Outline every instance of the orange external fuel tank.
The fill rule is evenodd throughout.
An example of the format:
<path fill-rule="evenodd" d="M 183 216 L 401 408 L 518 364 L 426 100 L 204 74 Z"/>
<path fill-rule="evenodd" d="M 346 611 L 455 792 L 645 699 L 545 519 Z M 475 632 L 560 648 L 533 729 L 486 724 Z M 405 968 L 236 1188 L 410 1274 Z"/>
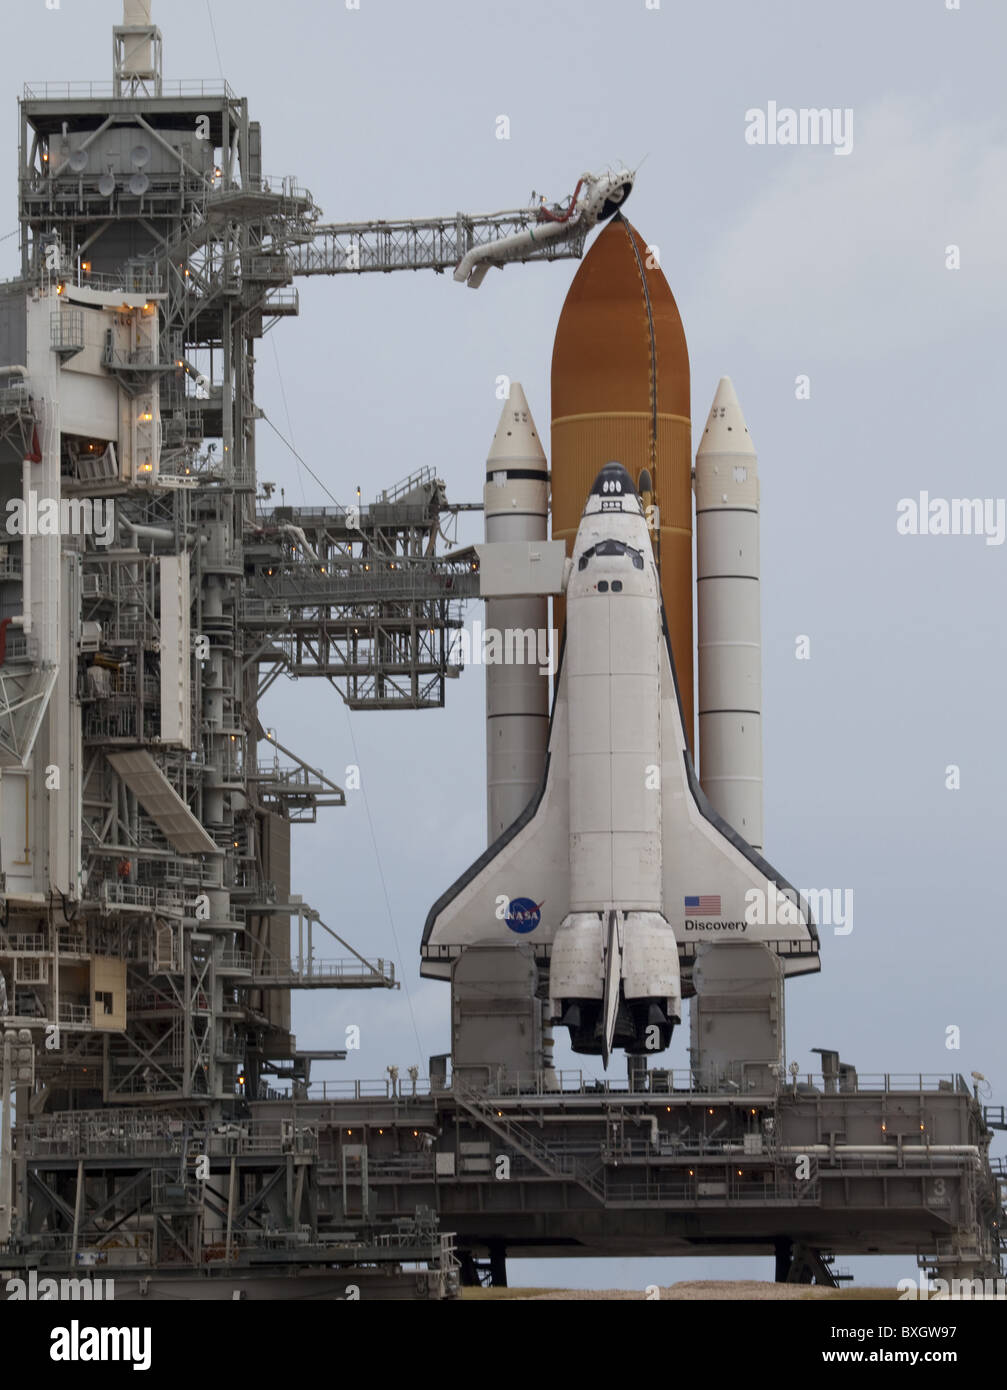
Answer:
<path fill-rule="evenodd" d="M 621 461 L 637 484 L 646 469 L 651 479 L 652 529 L 689 747 L 693 751 L 692 522 L 690 390 L 688 350 L 680 314 L 664 275 L 633 226 L 617 213 L 588 251 L 567 294 L 555 336 L 551 376 L 552 537 L 565 540 L 569 555 L 591 485 L 606 462 Z M 555 624 L 562 632 L 565 616 L 564 600 L 555 599 Z"/>

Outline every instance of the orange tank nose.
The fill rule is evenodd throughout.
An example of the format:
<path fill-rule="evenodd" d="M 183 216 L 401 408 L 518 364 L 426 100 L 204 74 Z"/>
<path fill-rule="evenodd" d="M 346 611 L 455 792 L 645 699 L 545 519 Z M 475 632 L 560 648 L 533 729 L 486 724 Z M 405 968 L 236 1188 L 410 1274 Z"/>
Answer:
<path fill-rule="evenodd" d="M 552 361 L 552 538 L 565 540 L 569 554 L 592 482 L 606 462 L 619 461 L 625 466 L 651 508 L 649 513 L 690 751 L 693 747 L 692 534 L 690 392 L 688 351 L 681 317 L 667 281 L 637 231 L 617 213 L 588 251 L 567 295 L 556 332 Z M 556 599 L 555 624 L 563 629 L 565 604 Z"/>

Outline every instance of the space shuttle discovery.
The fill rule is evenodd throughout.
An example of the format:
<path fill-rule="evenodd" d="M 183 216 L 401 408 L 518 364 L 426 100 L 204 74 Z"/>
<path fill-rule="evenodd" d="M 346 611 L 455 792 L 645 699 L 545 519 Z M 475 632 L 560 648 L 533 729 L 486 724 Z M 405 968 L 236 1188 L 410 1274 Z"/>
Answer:
<path fill-rule="evenodd" d="M 421 974 L 447 979 L 454 959 L 467 947 L 528 942 L 540 965 L 549 965 L 550 1016 L 569 1028 L 574 1051 L 609 1056 L 615 1047 L 637 1055 L 662 1051 L 682 1017 L 682 998 L 698 943 L 762 942 L 780 956 L 787 976 L 819 970 L 818 935 L 805 904 L 794 889 L 713 809 L 699 785 L 688 746 L 658 571 L 644 504 L 622 462 L 602 467 L 587 498 L 565 575 L 566 627 L 541 786 L 522 813 L 430 910 L 423 933 Z"/>

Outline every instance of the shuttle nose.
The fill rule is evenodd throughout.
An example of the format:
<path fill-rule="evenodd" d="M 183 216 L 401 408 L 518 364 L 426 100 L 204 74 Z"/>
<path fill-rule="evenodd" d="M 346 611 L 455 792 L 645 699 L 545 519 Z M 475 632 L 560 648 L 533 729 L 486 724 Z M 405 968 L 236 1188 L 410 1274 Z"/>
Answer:
<path fill-rule="evenodd" d="M 636 495 L 636 489 L 627 470 L 621 463 L 614 461 L 606 464 L 598 474 L 591 489 L 591 496 L 626 495 L 631 496 Z"/>

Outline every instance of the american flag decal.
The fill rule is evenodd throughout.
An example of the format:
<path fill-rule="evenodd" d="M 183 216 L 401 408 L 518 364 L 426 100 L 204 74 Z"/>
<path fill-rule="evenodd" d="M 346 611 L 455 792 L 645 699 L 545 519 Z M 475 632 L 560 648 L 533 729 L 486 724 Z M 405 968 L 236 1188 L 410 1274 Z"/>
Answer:
<path fill-rule="evenodd" d="M 684 906 L 686 910 L 698 915 L 719 916 L 721 911 L 721 895 L 700 895 L 696 896 L 684 896 Z"/>

